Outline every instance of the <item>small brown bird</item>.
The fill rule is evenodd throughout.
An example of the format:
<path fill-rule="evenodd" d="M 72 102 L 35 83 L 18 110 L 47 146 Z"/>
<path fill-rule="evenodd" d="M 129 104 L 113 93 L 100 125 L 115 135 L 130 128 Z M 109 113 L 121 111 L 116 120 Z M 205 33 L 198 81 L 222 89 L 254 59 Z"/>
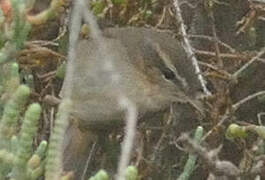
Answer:
<path fill-rule="evenodd" d="M 108 28 L 103 31 L 103 39 L 106 50 L 104 53 L 95 40 L 91 39 L 80 40 L 76 48 L 75 69 L 73 79 L 73 86 L 72 99 L 74 107 L 72 113 L 78 123 L 71 123 L 66 134 L 65 142 L 64 163 L 65 170 L 74 170 L 76 178 L 74 179 L 79 179 L 82 173 L 91 141 L 97 134 L 95 130 L 99 132 L 118 125 L 122 123 L 124 119 L 124 111 L 118 104 L 117 98 L 119 95 L 117 89 L 121 90 L 130 100 L 136 104 L 138 111 L 138 118 L 140 119 L 146 115 L 151 115 L 154 113 L 162 111 L 169 107 L 174 102 L 190 102 L 196 92 L 200 90 L 200 86 L 191 62 L 186 56 L 185 52 L 178 41 L 174 38 L 172 34 L 164 32 L 158 32 L 151 29 L 127 27 L 129 28 Z M 104 68 L 108 59 L 112 59 L 112 66 L 119 75 L 118 84 L 112 83 L 109 77 L 111 76 Z"/>

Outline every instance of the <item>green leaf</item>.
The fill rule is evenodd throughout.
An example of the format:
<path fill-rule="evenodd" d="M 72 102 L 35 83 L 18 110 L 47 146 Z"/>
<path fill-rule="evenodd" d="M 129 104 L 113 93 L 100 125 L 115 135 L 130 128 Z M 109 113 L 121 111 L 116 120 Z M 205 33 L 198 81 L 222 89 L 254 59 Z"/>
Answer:
<path fill-rule="evenodd" d="M 125 3 L 127 1 L 123 0 L 112 0 L 112 3 L 115 5 L 121 5 Z"/>
<path fill-rule="evenodd" d="M 230 140 L 233 140 L 235 138 L 243 138 L 247 137 L 247 133 L 245 127 L 242 127 L 236 124 L 231 124 L 228 128 L 226 132 L 226 138 Z"/>

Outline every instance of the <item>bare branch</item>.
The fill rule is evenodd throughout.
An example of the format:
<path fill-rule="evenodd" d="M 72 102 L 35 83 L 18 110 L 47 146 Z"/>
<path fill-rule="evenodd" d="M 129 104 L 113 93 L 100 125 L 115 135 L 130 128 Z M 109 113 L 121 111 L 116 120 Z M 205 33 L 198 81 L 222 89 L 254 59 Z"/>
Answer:
<path fill-rule="evenodd" d="M 224 70 L 219 69 L 219 68 L 214 66 L 214 65 L 199 61 L 199 64 L 206 67 L 211 69 L 225 76 L 229 79 L 230 79 L 232 75 L 226 71 Z"/>
<path fill-rule="evenodd" d="M 251 95 L 250 95 L 243 99 L 233 105 L 232 106 L 233 110 L 235 111 L 243 104 L 259 96 L 264 95 L 265 95 L 265 91 L 262 91 L 255 93 Z"/>
<path fill-rule="evenodd" d="M 212 27 L 212 31 L 214 39 L 214 43 L 216 56 L 218 61 L 218 65 L 221 69 L 223 66 L 223 62 L 220 56 L 220 49 L 219 47 L 217 34 L 215 24 L 215 20 L 212 8 L 210 12 L 210 16 Z"/>
<path fill-rule="evenodd" d="M 233 74 L 233 76 L 236 80 L 240 74 L 246 69 L 254 62 L 260 58 L 265 52 L 265 47 L 263 48 L 262 49 L 255 57 L 254 57 L 248 62 L 244 65 L 237 71 Z"/>
<path fill-rule="evenodd" d="M 201 35 L 189 34 L 188 37 L 192 38 L 196 38 L 205 39 L 209 41 L 215 41 L 215 39 L 213 37 L 205 35 Z M 234 48 L 227 44 L 223 42 L 219 39 L 217 39 L 217 42 L 222 46 L 227 49 L 232 53 L 235 53 L 236 51 Z"/>
<path fill-rule="evenodd" d="M 190 57 L 196 73 L 200 82 L 204 92 L 207 95 L 211 95 L 211 92 L 207 89 L 205 80 L 204 79 L 201 73 L 200 66 L 199 68 L 198 62 L 195 56 L 190 43 L 187 37 L 187 33 L 186 32 L 184 22 L 182 17 L 180 8 L 178 0 L 174 0 L 173 3 L 174 6 L 176 11 L 176 17 L 178 21 L 180 24 L 180 32 L 183 37 L 183 47 L 186 52 L 188 56 L 189 57 Z"/>

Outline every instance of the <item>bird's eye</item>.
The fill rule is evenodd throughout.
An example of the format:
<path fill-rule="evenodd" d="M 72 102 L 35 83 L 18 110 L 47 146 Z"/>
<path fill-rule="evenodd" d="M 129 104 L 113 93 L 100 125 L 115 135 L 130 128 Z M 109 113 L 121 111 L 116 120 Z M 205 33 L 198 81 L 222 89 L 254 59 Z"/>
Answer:
<path fill-rule="evenodd" d="M 169 80 L 172 80 L 176 78 L 175 74 L 174 73 L 174 72 L 169 69 L 167 69 L 162 72 L 165 78 Z"/>

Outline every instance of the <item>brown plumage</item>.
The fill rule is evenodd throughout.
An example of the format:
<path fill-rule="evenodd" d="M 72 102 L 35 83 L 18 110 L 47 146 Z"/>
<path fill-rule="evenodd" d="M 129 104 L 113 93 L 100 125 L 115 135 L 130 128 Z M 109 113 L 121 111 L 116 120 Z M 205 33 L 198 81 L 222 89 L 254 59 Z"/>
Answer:
<path fill-rule="evenodd" d="M 118 92 L 122 91 L 129 99 L 135 103 L 139 112 L 139 119 L 146 115 L 150 116 L 154 113 L 165 110 L 174 102 L 190 102 L 200 88 L 197 78 L 190 60 L 186 56 L 184 51 L 179 42 L 173 38 L 173 34 L 162 32 L 144 28 L 130 28 L 111 28 L 104 30 L 103 35 L 104 44 L 106 47 L 106 52 L 102 52 L 102 50 L 93 39 L 80 40 L 76 49 L 75 70 L 73 80 L 73 91 L 72 98 L 74 106 L 72 114 L 78 121 L 77 125 L 70 125 L 66 135 L 65 148 L 65 169 L 69 170 L 74 169 L 78 179 L 82 171 L 84 155 L 89 152 L 88 148 L 92 138 L 82 138 L 90 134 L 96 130 L 106 129 L 122 123 L 124 119 L 124 112 L 117 103 Z M 111 74 L 104 70 L 104 60 L 112 59 L 112 63 L 114 68 L 120 75 L 118 84 L 112 83 L 110 78 Z M 83 137 L 80 134 L 84 133 Z"/>

